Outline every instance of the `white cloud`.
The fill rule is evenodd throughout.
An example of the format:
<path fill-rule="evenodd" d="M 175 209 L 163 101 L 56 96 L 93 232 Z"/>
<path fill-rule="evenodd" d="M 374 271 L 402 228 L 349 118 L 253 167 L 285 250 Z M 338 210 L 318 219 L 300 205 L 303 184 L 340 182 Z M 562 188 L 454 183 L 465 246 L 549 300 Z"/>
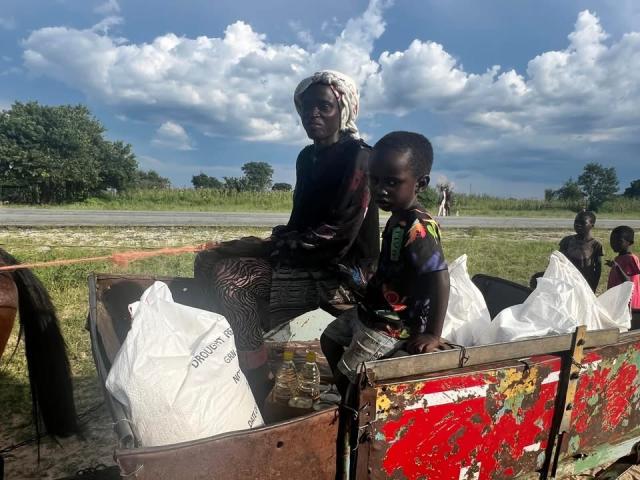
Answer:
<path fill-rule="evenodd" d="M 314 46 L 314 40 L 312 35 L 310 31 L 305 29 L 301 26 L 300 22 L 291 20 L 293 21 L 289 21 L 289 26 L 296 36 L 298 40 L 303 46 L 310 47 Z"/>
<path fill-rule="evenodd" d="M 172 149 L 186 151 L 194 149 L 193 143 L 186 131 L 180 124 L 170 121 L 165 121 L 158 129 L 151 143 L 155 146 Z"/>
<path fill-rule="evenodd" d="M 91 26 L 91 31 L 104 36 L 108 35 L 110 30 L 115 26 L 119 25 L 123 23 L 123 18 L 118 16 L 108 16 L 96 24 L 92 28 Z M 119 44 L 123 43 L 123 39 L 117 38 L 112 38 L 112 40 L 115 44 Z"/>
<path fill-rule="evenodd" d="M 97 14 L 108 15 L 115 14 L 119 13 L 121 9 L 119 4 L 117 0 L 108 0 L 103 3 L 97 6 L 94 10 Z"/>
<path fill-rule="evenodd" d="M 16 23 L 14 18 L 12 17 L 0 17 L 0 29 L 9 30 L 14 30 L 16 27 Z"/>
<path fill-rule="evenodd" d="M 122 43 L 95 27 L 83 30 L 64 27 L 49 27 L 34 31 L 24 42 L 24 64 L 31 73 L 55 78 L 84 92 L 87 96 L 112 106 L 127 117 L 162 123 L 170 118 L 185 126 L 196 127 L 206 134 L 238 137 L 248 140 L 298 143 L 306 137 L 293 110 L 292 94 L 298 82 L 305 76 L 321 68 L 335 68 L 353 75 L 361 83 L 378 68 L 369 55 L 374 41 L 384 30 L 381 2 L 373 1 L 362 17 L 349 21 L 340 36 L 332 43 L 317 44 L 310 50 L 299 46 L 268 43 L 265 35 L 254 31 L 251 26 L 241 21 L 228 25 L 222 37 L 206 37 L 188 38 L 169 33 L 143 44 Z"/>
<path fill-rule="evenodd" d="M 403 115 L 421 110 L 445 119 L 451 130 L 435 140 L 436 151 L 453 155 L 480 154 L 513 158 L 529 158 L 553 152 L 557 161 L 605 153 L 610 142 L 636 142 L 640 131 L 640 33 L 629 33 L 611 41 L 595 13 L 581 12 L 563 50 L 544 52 L 529 61 L 526 72 L 502 71 L 500 66 L 489 66 L 483 73 L 470 72 L 440 44 L 426 39 L 415 39 L 403 50 L 386 52 L 374 58 L 374 45 L 386 29 L 383 13 L 388 3 L 372 0 L 365 12 L 347 23 L 331 42 L 316 42 L 295 23 L 291 24 L 304 46 L 269 42 L 266 36 L 241 20 L 228 26 L 222 36 L 189 38 L 169 33 L 146 43 L 131 43 L 108 34 L 115 20 L 84 30 L 62 27 L 43 28 L 32 32 L 25 42 L 24 64 L 31 73 L 55 78 L 110 106 L 128 118 L 159 124 L 170 121 L 212 135 L 281 143 L 297 143 L 306 139 L 292 105 L 292 93 L 299 80 L 316 70 L 326 68 L 341 70 L 353 76 L 362 88 L 362 115 L 371 118 L 379 114 Z M 585 153 L 585 142 L 591 146 Z"/>

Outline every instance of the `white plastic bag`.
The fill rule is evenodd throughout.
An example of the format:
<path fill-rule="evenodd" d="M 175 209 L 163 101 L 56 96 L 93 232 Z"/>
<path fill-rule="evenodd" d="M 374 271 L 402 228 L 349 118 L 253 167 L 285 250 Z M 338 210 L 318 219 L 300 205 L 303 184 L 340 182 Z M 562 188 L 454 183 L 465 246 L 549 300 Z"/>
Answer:
<path fill-rule="evenodd" d="M 467 255 L 465 254 L 449 264 L 450 286 L 449 302 L 441 336 L 453 343 L 465 346 L 477 345 L 480 340 L 478 335 L 490 325 L 490 315 L 483 295 L 470 279 L 467 268 Z"/>
<path fill-rule="evenodd" d="M 230 431 L 262 426 L 263 421 L 246 379 L 239 368 L 233 333 L 227 320 L 218 314 L 175 303 L 166 284 L 157 281 L 142 294 L 141 301 L 128 306 L 134 322 L 114 361 L 106 382 L 106 387 L 118 401 L 125 406 L 137 436 L 144 446 L 156 446 L 198 439 Z"/>
<path fill-rule="evenodd" d="M 590 330 L 609 328 L 617 328 L 625 332 L 630 326 L 630 314 L 628 306 L 633 284 L 629 282 L 610 289 L 598 298 L 593 292 L 584 277 L 564 255 L 557 251 L 552 253 L 548 267 L 543 277 L 538 279 L 537 287 L 523 304 L 505 309 L 494 318 L 489 327 L 480 334 L 482 344 L 504 342 L 552 334 L 571 333 L 578 325 L 584 325 Z"/>

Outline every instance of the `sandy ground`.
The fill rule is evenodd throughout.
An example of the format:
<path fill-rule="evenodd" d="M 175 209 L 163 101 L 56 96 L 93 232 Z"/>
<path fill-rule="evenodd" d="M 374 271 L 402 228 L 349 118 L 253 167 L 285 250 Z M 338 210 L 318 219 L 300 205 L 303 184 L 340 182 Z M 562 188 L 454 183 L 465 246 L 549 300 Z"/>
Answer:
<path fill-rule="evenodd" d="M 115 437 L 112 431 L 111 418 L 102 400 L 101 392 L 95 379 L 77 380 L 75 392 L 78 410 L 80 414 L 86 413 L 81 419 L 82 425 L 82 435 L 63 439 L 43 438 L 40 445 L 40 462 L 37 461 L 37 446 L 35 442 L 18 448 L 4 455 L 5 459 L 5 480 L 28 479 L 56 479 L 73 475 L 82 469 L 99 465 L 114 465 L 113 452 L 115 445 Z M 31 423 L 25 424 L 25 416 L 13 415 L 9 417 L 9 425 L 3 425 L 0 429 L 0 450 L 26 439 L 33 438 L 35 432 Z"/>

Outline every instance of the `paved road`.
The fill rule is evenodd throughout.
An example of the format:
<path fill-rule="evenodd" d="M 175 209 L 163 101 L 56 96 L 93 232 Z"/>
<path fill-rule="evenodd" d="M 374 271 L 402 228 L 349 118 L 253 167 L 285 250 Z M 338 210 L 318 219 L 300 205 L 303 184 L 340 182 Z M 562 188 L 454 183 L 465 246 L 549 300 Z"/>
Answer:
<path fill-rule="evenodd" d="M 284 223 L 288 220 L 288 214 L 274 213 L 169 212 L 147 211 L 64 210 L 52 209 L 8 208 L 0 208 L 0 227 L 5 226 L 240 226 L 270 227 Z M 572 229 L 572 219 L 544 218 L 475 217 L 448 217 L 439 219 L 444 228 L 468 228 L 472 227 L 493 228 L 539 228 Z M 610 229 L 618 225 L 628 225 L 635 229 L 640 229 L 640 220 L 628 220 L 602 219 L 597 222 L 597 227 Z M 383 217 L 381 224 L 385 222 Z"/>

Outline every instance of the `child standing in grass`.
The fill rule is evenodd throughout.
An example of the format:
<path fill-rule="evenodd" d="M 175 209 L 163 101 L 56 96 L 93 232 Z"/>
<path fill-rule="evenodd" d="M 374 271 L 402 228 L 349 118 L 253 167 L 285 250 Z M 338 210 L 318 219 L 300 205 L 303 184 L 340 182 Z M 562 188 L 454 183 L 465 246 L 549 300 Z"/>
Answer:
<path fill-rule="evenodd" d="M 577 234 L 564 237 L 560 243 L 560 252 L 564 254 L 576 267 L 587 281 L 593 291 L 596 291 L 601 276 L 603 249 L 601 243 L 592 236 L 592 230 L 596 222 L 596 217 L 594 213 L 590 211 L 581 211 L 576 216 L 574 222 L 574 230 Z"/>
<path fill-rule="evenodd" d="M 611 288 L 620 284 L 626 281 L 631 281 L 634 285 L 630 304 L 632 315 L 631 328 L 636 329 L 640 328 L 640 259 L 630 251 L 634 241 L 634 231 L 631 227 L 625 226 L 620 226 L 613 229 L 610 236 L 610 243 L 611 247 L 618 255 L 614 260 L 605 262 L 611 267 L 608 280 L 607 288 Z"/>
<path fill-rule="evenodd" d="M 382 247 L 376 272 L 367 285 L 357 308 L 339 317 L 327 327 L 321 338 L 322 349 L 333 371 L 338 388 L 344 393 L 349 382 L 355 382 L 359 364 L 386 356 L 401 348 L 405 348 L 411 353 L 423 353 L 436 350 L 442 345 L 440 338 L 449 298 L 449 275 L 441 245 L 439 226 L 418 202 L 416 195 L 427 187 L 433 159 L 432 146 L 424 136 L 409 132 L 393 132 L 383 137 L 375 146 L 370 164 L 370 189 L 379 208 L 392 212 L 382 235 Z"/>

